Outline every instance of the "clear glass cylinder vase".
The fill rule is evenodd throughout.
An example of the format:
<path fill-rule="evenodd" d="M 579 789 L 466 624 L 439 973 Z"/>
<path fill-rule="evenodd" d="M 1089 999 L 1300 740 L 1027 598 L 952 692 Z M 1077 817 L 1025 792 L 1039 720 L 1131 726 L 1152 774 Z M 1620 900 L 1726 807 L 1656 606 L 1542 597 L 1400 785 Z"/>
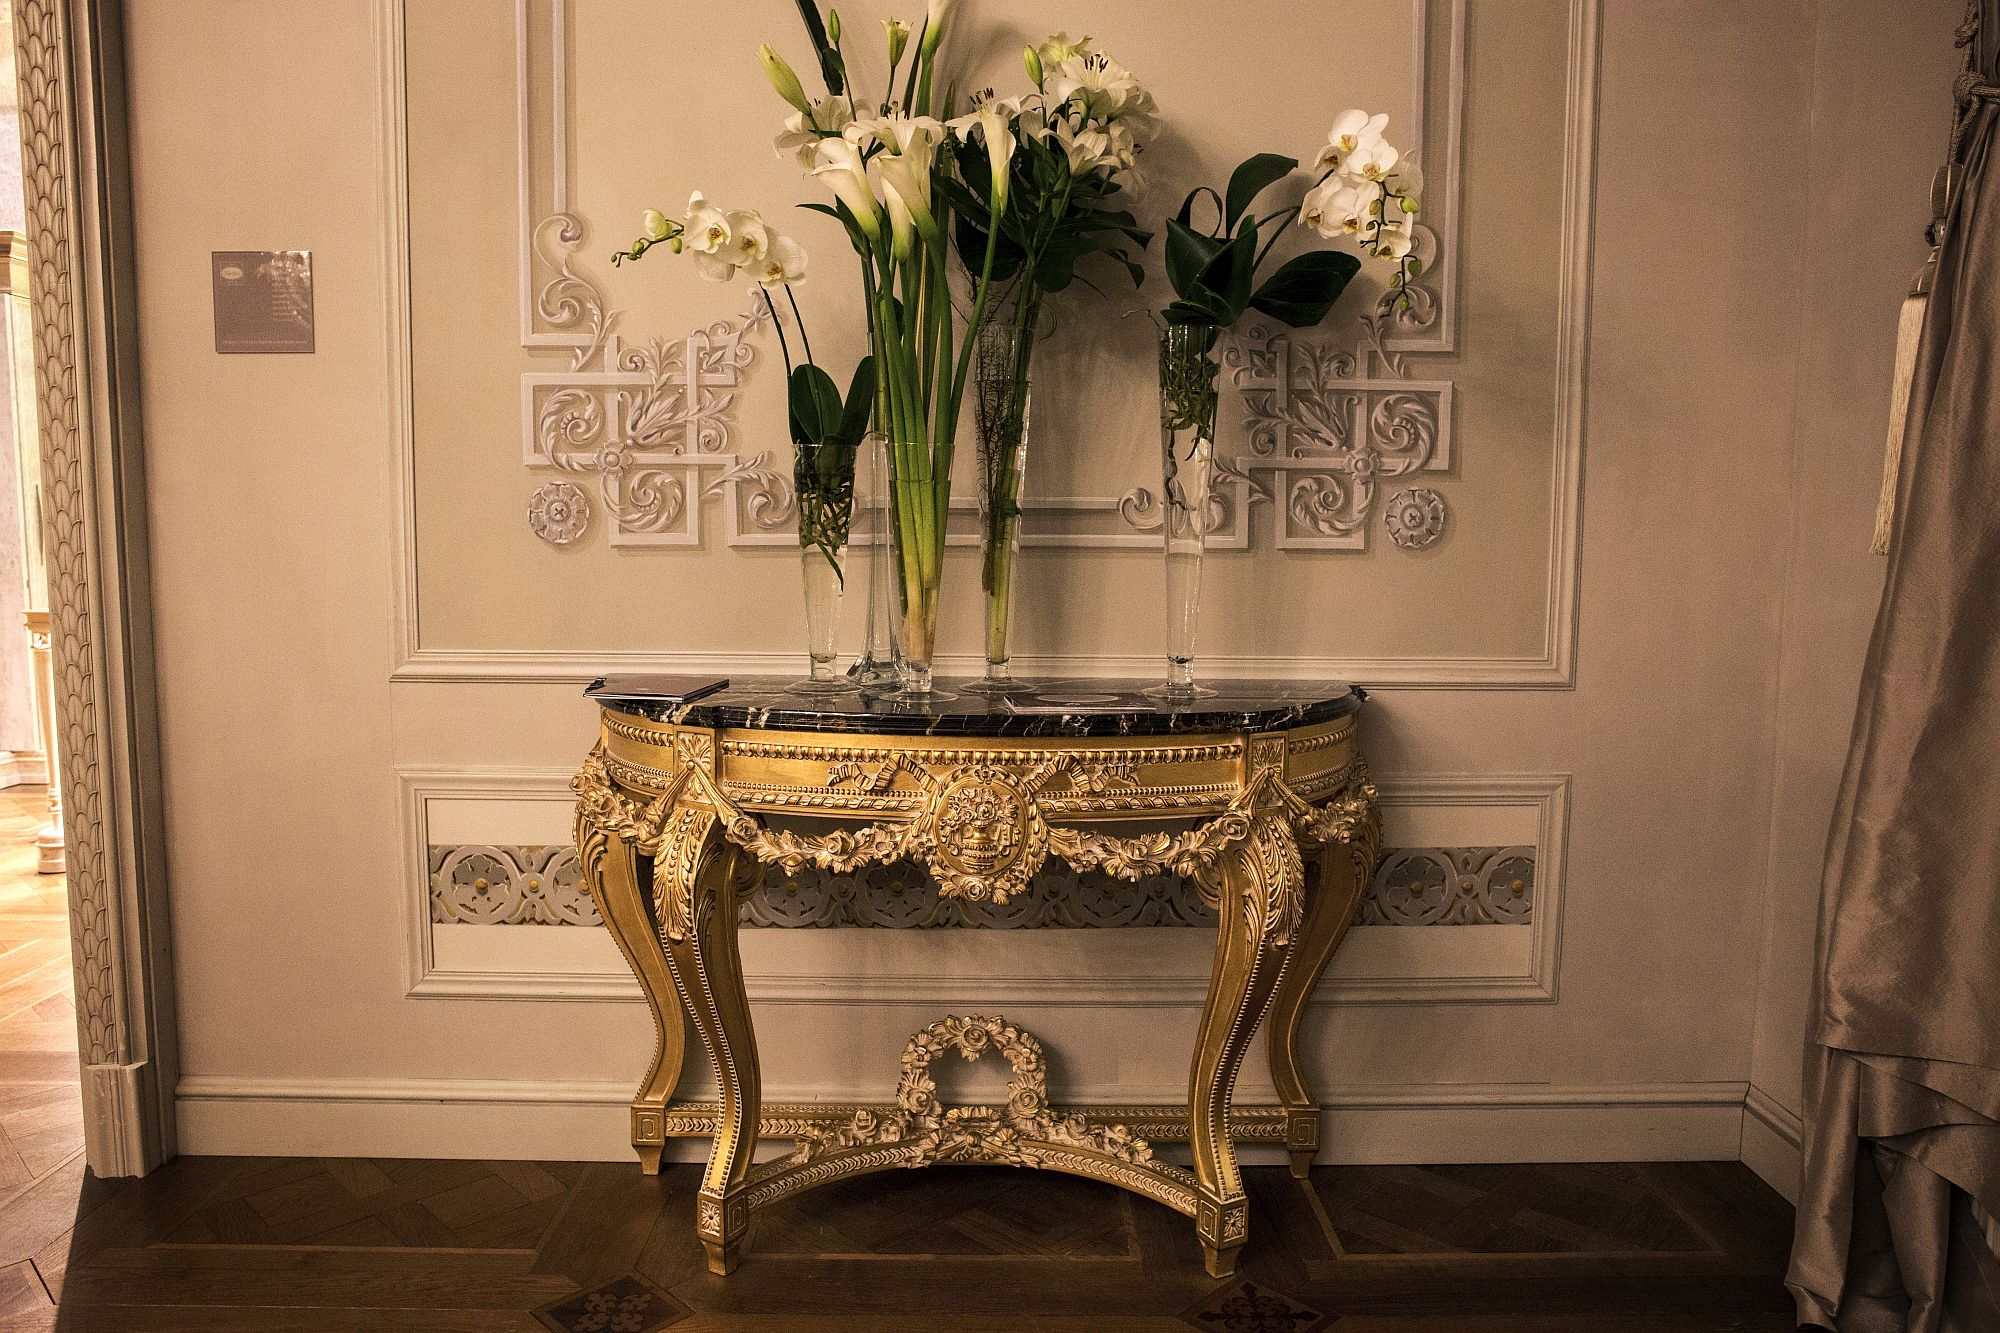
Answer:
<path fill-rule="evenodd" d="M 933 675 L 947 512 L 933 484 L 931 447 L 928 442 L 909 444 L 892 442 L 889 448 L 891 487 L 891 558 L 895 599 L 892 616 L 900 687 L 888 697 L 905 702 L 922 702 L 950 697 L 936 687 Z"/>
<path fill-rule="evenodd" d="M 796 497 L 810 675 L 790 687 L 795 693 L 836 694 L 858 690 L 857 684 L 837 670 L 837 640 L 854 503 L 855 451 L 852 446 L 801 444 L 796 451 L 794 480 Z"/>
<path fill-rule="evenodd" d="M 866 542 L 867 602 L 864 648 L 851 673 L 863 689 L 895 689 L 899 684 L 894 625 L 897 607 L 896 577 L 892 541 L 892 489 L 888 438 L 878 433 L 865 437 L 857 462 L 856 489 L 859 539 Z"/>
<path fill-rule="evenodd" d="M 1021 533 L 1021 498 L 1030 441 L 1031 359 L 1036 338 L 1035 309 L 1011 309 L 982 328 L 976 342 L 975 380 L 982 544 L 981 578 L 984 601 L 984 676 L 965 687 L 976 692 L 1004 695 L 1023 691 L 1011 675 L 1009 633 L 1017 586 L 1016 569 Z"/>
<path fill-rule="evenodd" d="M 1166 579 L 1167 679 L 1146 693 L 1167 701 L 1202 698 L 1216 693 L 1195 682 L 1195 650 L 1199 619 L 1201 575 L 1207 533 L 1211 525 L 1219 368 L 1214 353 L 1219 331 L 1209 327 L 1167 324 L 1159 339 L 1162 458 L 1161 510 Z"/>

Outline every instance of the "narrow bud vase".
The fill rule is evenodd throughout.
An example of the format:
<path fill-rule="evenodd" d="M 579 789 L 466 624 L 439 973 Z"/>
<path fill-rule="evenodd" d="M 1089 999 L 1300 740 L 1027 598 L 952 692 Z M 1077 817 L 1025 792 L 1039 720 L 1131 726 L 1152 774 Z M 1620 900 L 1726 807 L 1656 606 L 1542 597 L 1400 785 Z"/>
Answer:
<path fill-rule="evenodd" d="M 860 686 L 836 670 L 836 646 L 854 500 L 855 452 L 851 446 L 799 444 L 796 451 L 794 479 L 797 503 L 802 577 L 810 668 L 809 677 L 790 686 L 791 692 L 812 695 L 851 693 Z"/>
<path fill-rule="evenodd" d="M 1161 397 L 1162 477 L 1161 509 L 1165 556 L 1167 628 L 1167 680 L 1146 692 L 1148 696 L 1168 703 L 1213 696 L 1215 691 L 1196 684 L 1194 667 L 1203 555 L 1211 519 L 1219 366 L 1212 356 L 1218 331 L 1202 326 L 1168 325 L 1160 334 L 1159 359 Z"/>

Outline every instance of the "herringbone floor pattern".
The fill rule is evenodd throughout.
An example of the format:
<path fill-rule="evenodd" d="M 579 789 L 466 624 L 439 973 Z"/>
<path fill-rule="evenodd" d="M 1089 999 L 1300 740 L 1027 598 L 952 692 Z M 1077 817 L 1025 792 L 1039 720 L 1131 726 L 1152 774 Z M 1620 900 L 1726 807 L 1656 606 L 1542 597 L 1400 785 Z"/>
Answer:
<path fill-rule="evenodd" d="M 0 790 L 0 1329 L 53 1309 L 83 1176 L 83 1135 L 64 877 L 36 874 L 34 836 L 45 821 L 45 792 L 40 788 L 18 787 Z"/>
<path fill-rule="evenodd" d="M 1781 1273 L 1790 1217 L 1782 1202 L 1738 1164 L 1320 1169 L 1304 1184 L 1277 1167 L 1252 1168 L 1253 1238 L 1237 1279 L 1208 1280 L 1186 1220 L 1117 1190 L 1053 1174 L 976 1167 L 889 1174 L 813 1191 L 759 1216 L 744 1265 L 728 1280 L 707 1274 L 691 1228 L 698 1167 L 682 1164 L 651 1180 L 629 1164 L 179 1158 L 143 1181 L 84 1182 L 58 1274 L 60 1310 L 17 1308 L 0 1328 L 285 1333 L 650 1332 L 654 1330 L 821 1330 L 872 1333 L 940 1329 L 1074 1333 L 1209 1330 L 1224 1333 L 1668 1333 L 1791 1328 Z"/>

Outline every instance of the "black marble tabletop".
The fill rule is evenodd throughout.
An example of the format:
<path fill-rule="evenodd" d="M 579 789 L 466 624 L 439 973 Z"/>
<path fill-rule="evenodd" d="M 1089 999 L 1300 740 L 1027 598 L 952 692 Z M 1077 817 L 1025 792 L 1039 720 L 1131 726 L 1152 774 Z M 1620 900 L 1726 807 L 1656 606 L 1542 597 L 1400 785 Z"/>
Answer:
<path fill-rule="evenodd" d="M 1366 694 L 1357 685 L 1329 681 L 1214 680 L 1205 683 L 1214 696 L 1164 703 L 1141 693 L 1155 682 L 1111 679 L 1023 680 L 1021 694 L 997 697 L 962 691 L 963 683 L 941 678 L 937 686 L 947 697 L 925 701 L 899 701 L 874 691 L 822 696 L 788 692 L 785 678 L 735 678 L 724 688 L 686 700 L 706 683 L 697 678 L 610 677 L 595 682 L 585 693 L 610 709 L 655 721 L 710 728 L 945 736 L 1016 737 L 1057 736 L 1146 736 L 1226 732 L 1269 732 L 1315 725 L 1357 712 Z"/>

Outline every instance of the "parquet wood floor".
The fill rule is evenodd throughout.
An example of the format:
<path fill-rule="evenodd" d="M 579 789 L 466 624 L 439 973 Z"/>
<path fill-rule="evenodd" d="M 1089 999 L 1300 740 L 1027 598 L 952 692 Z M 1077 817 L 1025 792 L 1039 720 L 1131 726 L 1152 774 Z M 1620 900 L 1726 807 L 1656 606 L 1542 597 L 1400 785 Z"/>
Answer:
<path fill-rule="evenodd" d="M 759 1216 L 744 1265 L 728 1280 L 707 1274 L 691 1226 L 699 1168 L 681 1164 L 650 1180 L 629 1164 L 219 1158 L 179 1158 L 143 1181 L 85 1181 L 68 1192 L 78 1214 L 61 1256 L 49 1255 L 59 1310 L 18 1298 L 42 1261 L 0 1270 L 0 1328 L 228 1333 L 488 1333 L 629 1333 L 778 1330 L 872 1333 L 941 1329 L 1026 1333 L 1317 1333 L 1694 1333 L 1791 1329 L 1782 1281 L 1789 1208 L 1738 1164 L 1324 1168 L 1302 1184 L 1277 1167 L 1251 1169 L 1254 1239 L 1236 1279 L 1209 1280 L 1186 1220 L 1120 1191 L 1059 1175 L 992 1168 L 945 1168 L 848 1181 L 797 1198 Z"/>
<path fill-rule="evenodd" d="M 37 786 L 0 789 L 0 1328 L 13 1329 L 16 1320 L 51 1313 L 84 1179 L 82 1123 L 65 881 L 61 875 L 37 875 L 34 838 L 45 820 L 45 791 Z"/>
<path fill-rule="evenodd" d="M 124 1333 L 791 1333 L 1188 1333 L 1764 1333 L 1793 1328 L 1781 1276 L 1792 1221 L 1786 1204 L 1738 1164 L 1323 1168 L 1302 1184 L 1277 1167 L 1250 1169 L 1253 1239 L 1235 1279 L 1209 1280 L 1186 1219 L 1118 1190 L 1050 1173 L 959 1167 L 875 1176 L 808 1193 L 758 1217 L 742 1267 L 728 1280 L 708 1275 L 692 1231 L 696 1166 L 646 1179 L 632 1163 L 605 1164 L 273 1158 L 181 1158 L 142 1180 L 100 1181 L 84 1172 L 62 879 L 32 874 L 38 792 L 0 790 L 0 1329 Z"/>

